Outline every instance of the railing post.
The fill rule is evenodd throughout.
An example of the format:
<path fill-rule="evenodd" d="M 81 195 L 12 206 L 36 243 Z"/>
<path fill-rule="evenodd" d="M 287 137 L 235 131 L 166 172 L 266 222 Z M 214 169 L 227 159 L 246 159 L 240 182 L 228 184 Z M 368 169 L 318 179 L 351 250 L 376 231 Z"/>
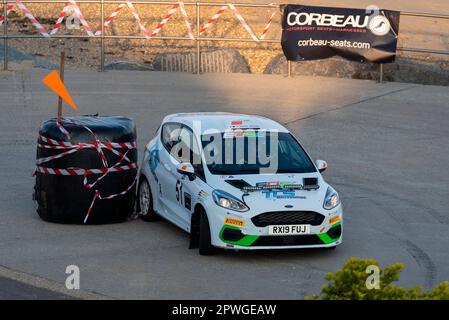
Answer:
<path fill-rule="evenodd" d="M 104 73 L 105 56 L 104 39 L 105 41 L 104 34 L 104 0 L 101 0 L 101 49 L 100 56 L 101 54 L 100 61 L 100 71 Z"/>
<path fill-rule="evenodd" d="M 197 36 L 196 43 L 196 58 L 197 66 L 196 73 L 199 74 L 201 73 L 201 58 L 200 39 L 200 3 L 198 2 L 196 2 L 196 38 Z"/>
<path fill-rule="evenodd" d="M 4 36 L 3 34 L 4 42 L 3 40 L 4 46 L 4 64 L 3 68 L 5 71 L 8 70 L 8 41 L 7 19 L 7 0 L 3 0 L 3 7 L 4 25 L 4 29 L 3 27 Z"/>

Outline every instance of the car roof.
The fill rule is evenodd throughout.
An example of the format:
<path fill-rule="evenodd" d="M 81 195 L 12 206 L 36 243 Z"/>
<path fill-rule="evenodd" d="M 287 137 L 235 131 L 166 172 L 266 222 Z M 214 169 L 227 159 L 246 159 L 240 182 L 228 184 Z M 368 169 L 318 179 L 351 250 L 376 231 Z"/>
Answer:
<path fill-rule="evenodd" d="M 290 132 L 283 126 L 275 121 L 262 116 L 242 114 L 221 112 L 198 112 L 194 113 L 179 113 L 167 115 L 164 119 L 162 123 L 171 122 L 176 122 L 184 124 L 193 129 L 196 134 L 201 134 L 207 130 L 217 130 L 222 132 L 232 127 L 253 128 L 257 128 L 269 130 L 276 130 L 280 132 Z"/>

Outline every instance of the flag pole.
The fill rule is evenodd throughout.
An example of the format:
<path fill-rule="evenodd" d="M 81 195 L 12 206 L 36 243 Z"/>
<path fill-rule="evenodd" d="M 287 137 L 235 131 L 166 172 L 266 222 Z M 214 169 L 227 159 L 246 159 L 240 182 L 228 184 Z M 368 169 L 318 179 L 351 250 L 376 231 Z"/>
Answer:
<path fill-rule="evenodd" d="M 64 72 L 65 54 L 65 50 L 61 51 L 60 62 L 60 66 L 59 75 L 62 82 L 63 84 L 64 82 Z M 57 121 L 60 122 L 61 122 L 62 118 L 62 99 L 59 95 L 58 106 L 58 110 Z"/>

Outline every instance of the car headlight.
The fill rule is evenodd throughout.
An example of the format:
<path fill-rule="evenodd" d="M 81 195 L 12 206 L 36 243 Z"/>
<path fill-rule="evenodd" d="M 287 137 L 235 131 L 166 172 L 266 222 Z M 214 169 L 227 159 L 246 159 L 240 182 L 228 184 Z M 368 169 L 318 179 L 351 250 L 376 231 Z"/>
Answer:
<path fill-rule="evenodd" d="M 228 193 L 224 191 L 220 190 L 214 190 L 212 193 L 213 199 L 216 204 L 221 207 L 232 210 L 241 212 L 248 211 L 249 209 L 244 203 L 235 197 Z"/>
<path fill-rule="evenodd" d="M 329 210 L 333 209 L 334 208 L 340 204 L 340 200 L 338 194 L 332 187 L 328 187 L 324 201 L 323 206 L 324 209 Z"/>

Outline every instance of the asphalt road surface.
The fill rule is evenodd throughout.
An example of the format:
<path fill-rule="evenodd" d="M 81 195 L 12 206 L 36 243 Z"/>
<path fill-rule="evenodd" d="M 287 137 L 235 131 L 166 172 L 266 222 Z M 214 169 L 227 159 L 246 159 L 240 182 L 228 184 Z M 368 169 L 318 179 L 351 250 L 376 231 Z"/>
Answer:
<path fill-rule="evenodd" d="M 0 277 L 0 300 L 32 300 L 36 299 L 43 300 L 60 300 L 71 299 L 72 297 L 68 296 L 46 289 L 29 285 L 16 280 L 14 280 L 4 277 Z"/>
<path fill-rule="evenodd" d="M 41 84 L 41 78 L 49 71 L 30 70 L 0 73 L 0 244 L 0 265 L 28 276 L 49 281 L 56 287 L 64 288 L 66 265 L 78 265 L 81 271 L 81 290 L 113 298 L 209 299 L 215 298 L 232 299 L 296 299 L 319 292 L 326 272 L 338 270 L 349 257 L 376 258 L 383 266 L 402 261 L 406 266 L 398 284 L 408 287 L 419 285 L 429 288 L 449 278 L 449 214 L 448 210 L 449 182 L 448 160 L 449 148 L 449 88 L 395 83 L 380 84 L 370 81 L 301 77 L 290 79 L 279 76 L 236 75 L 216 74 L 194 75 L 177 73 L 68 71 L 66 75 L 67 84 L 81 114 L 126 115 L 135 118 L 138 129 L 138 143 L 141 150 L 154 133 L 165 114 L 183 111 L 226 111 L 265 115 L 285 124 L 302 142 L 313 158 L 327 160 L 330 168 L 323 175 L 340 193 L 345 211 L 344 243 L 335 250 L 304 250 L 244 252 L 224 251 L 209 257 L 199 256 L 197 250 L 188 250 L 188 235 L 167 222 L 147 223 L 140 220 L 99 226 L 63 225 L 42 222 L 38 217 L 31 199 L 37 134 L 40 122 L 56 114 L 56 96 Z M 0 278 L 0 297 L 27 297 L 24 291 L 14 290 Z M 67 107 L 64 112 L 73 116 L 76 112 Z M 8 278 L 0 269 L 0 277 Z M 45 298 L 45 292 L 36 294 Z"/>

